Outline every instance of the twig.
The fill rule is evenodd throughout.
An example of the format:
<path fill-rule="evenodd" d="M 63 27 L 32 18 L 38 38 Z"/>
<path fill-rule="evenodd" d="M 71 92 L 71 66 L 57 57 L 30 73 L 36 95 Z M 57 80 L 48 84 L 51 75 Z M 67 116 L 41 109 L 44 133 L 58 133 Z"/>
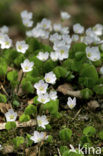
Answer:
<path fill-rule="evenodd" d="M 29 127 L 37 125 L 36 124 L 36 120 L 32 119 L 27 122 L 23 122 L 21 123 L 18 121 L 16 121 L 16 126 L 17 128 L 22 127 Z M 0 130 L 6 129 L 5 128 L 5 126 L 6 122 L 4 123 L 0 123 Z"/>
<path fill-rule="evenodd" d="M 23 70 L 21 74 L 21 75 L 18 86 L 17 87 L 17 91 L 16 91 L 18 95 L 19 88 L 21 84 L 21 82 L 23 78 L 24 75 Z"/>
<path fill-rule="evenodd" d="M 71 120 L 74 121 L 81 111 L 82 108 L 80 108 L 73 119 Z"/>
<path fill-rule="evenodd" d="M 7 96 L 9 96 L 5 89 L 3 85 L 1 83 L 1 88 L 6 95 Z"/>

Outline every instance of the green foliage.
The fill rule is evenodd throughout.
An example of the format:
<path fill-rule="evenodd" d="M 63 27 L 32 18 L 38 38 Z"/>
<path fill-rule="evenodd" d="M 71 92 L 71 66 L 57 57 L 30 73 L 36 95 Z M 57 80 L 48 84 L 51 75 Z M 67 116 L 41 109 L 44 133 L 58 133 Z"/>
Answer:
<path fill-rule="evenodd" d="M 48 139 L 47 137 L 46 142 L 51 143 L 53 142 L 53 137 L 50 135 L 48 135 Z"/>
<path fill-rule="evenodd" d="M 91 88 L 97 83 L 98 79 L 98 74 L 95 67 L 93 65 L 85 63 L 85 65 L 84 63 L 80 72 L 79 83 L 83 86 L 88 87 L 86 88 Z"/>
<path fill-rule="evenodd" d="M 84 128 L 83 133 L 86 137 L 87 136 L 91 137 L 95 135 L 96 131 L 96 129 L 92 126 L 86 126 L 88 127 Z"/>
<path fill-rule="evenodd" d="M 10 82 L 13 87 L 15 87 L 17 85 L 18 81 L 17 82 L 18 76 L 18 72 L 15 70 L 11 71 L 7 73 L 7 78 Z"/>
<path fill-rule="evenodd" d="M 2 58 L 0 58 L 0 76 L 1 78 L 6 75 L 7 71 L 7 62 Z"/>
<path fill-rule="evenodd" d="M 99 137 L 102 141 L 103 140 L 103 130 L 99 132 Z"/>
<path fill-rule="evenodd" d="M 72 131 L 68 128 L 64 128 L 63 130 L 62 128 L 59 132 L 59 135 L 60 139 L 66 142 L 70 141 L 72 135 Z"/>
<path fill-rule="evenodd" d="M 0 102 L 2 103 L 6 103 L 7 101 L 6 95 L 2 94 L 0 94 Z"/>
<path fill-rule="evenodd" d="M 19 119 L 20 122 L 26 122 L 30 120 L 30 116 L 27 114 L 22 114 Z"/>
<path fill-rule="evenodd" d="M 53 60 L 48 59 L 50 60 L 47 60 L 44 64 L 43 68 L 43 72 L 46 73 L 51 71 L 56 67 L 57 63 L 52 61 Z"/>
<path fill-rule="evenodd" d="M 43 109 L 46 110 L 48 110 L 49 111 L 51 115 L 58 116 L 58 112 L 59 100 L 58 99 L 54 101 L 52 100 L 49 102 L 43 105 Z"/>
<path fill-rule="evenodd" d="M 77 43 L 73 44 L 73 45 L 71 49 L 69 54 L 70 56 L 70 58 L 74 58 L 76 55 L 78 57 L 79 55 L 79 60 L 81 58 L 81 54 L 84 55 L 82 53 L 86 54 L 85 53 L 86 45 L 83 43 Z M 79 52 L 78 54 L 76 53 Z"/>
<path fill-rule="evenodd" d="M 84 88 L 86 89 L 82 89 L 81 92 L 82 98 L 87 99 L 91 98 L 93 94 L 92 90 L 88 89 L 90 88 Z"/>
<path fill-rule="evenodd" d="M 17 107 L 21 106 L 20 105 L 19 101 L 15 100 L 13 102 L 13 106 Z"/>
<path fill-rule="evenodd" d="M 25 140 L 24 141 L 24 137 L 18 136 L 17 137 L 13 139 L 13 142 L 16 148 L 21 147 L 19 146 L 23 144 Z"/>
<path fill-rule="evenodd" d="M 26 139 L 27 145 L 26 143 L 27 147 L 32 145 L 33 143 L 34 142 L 30 139 L 31 135 L 29 134 L 27 134 Z"/>
<path fill-rule="evenodd" d="M 6 131 L 7 130 L 10 130 L 16 128 L 16 123 L 14 122 L 7 122 L 5 126 Z"/>
<path fill-rule="evenodd" d="M 33 93 L 34 89 L 33 84 L 30 82 L 32 81 L 30 81 L 25 78 L 22 80 L 22 88 L 25 93 Z"/>
<path fill-rule="evenodd" d="M 33 100 L 34 104 L 39 104 L 41 102 L 38 102 L 37 98 L 38 100 L 38 96 L 35 96 Z"/>
<path fill-rule="evenodd" d="M 37 107 L 31 104 L 29 105 L 25 108 L 24 113 L 28 115 L 35 115 L 37 111 Z"/>
<path fill-rule="evenodd" d="M 98 95 L 103 95 L 103 85 L 101 84 L 94 86 L 93 91 L 94 89 L 94 92 Z"/>
<path fill-rule="evenodd" d="M 63 67 L 58 66 L 56 67 L 55 67 L 53 71 L 58 79 L 62 77 L 62 78 L 66 78 L 68 76 L 69 72 L 67 71 L 68 70 Z"/>

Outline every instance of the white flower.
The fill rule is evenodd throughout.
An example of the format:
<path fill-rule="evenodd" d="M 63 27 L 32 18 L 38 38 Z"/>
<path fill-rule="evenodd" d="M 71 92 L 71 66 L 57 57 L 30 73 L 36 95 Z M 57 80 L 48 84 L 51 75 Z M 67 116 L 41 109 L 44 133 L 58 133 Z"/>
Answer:
<path fill-rule="evenodd" d="M 17 41 L 16 44 L 16 49 L 19 53 L 20 52 L 24 54 L 29 47 L 28 43 L 27 45 L 25 41 Z"/>
<path fill-rule="evenodd" d="M 41 23 L 40 23 L 36 26 L 45 30 L 46 29 L 47 30 L 51 30 L 52 29 L 51 22 L 51 21 L 45 18 L 43 19 L 42 19 Z"/>
<path fill-rule="evenodd" d="M 57 79 L 55 74 L 51 71 L 52 72 L 46 73 L 44 78 L 46 82 L 51 84 L 55 84 L 56 80 Z"/>
<path fill-rule="evenodd" d="M 24 26 L 28 27 L 32 27 L 33 25 L 33 21 L 28 19 L 23 19 L 23 21 L 22 21 L 24 25 Z"/>
<path fill-rule="evenodd" d="M 45 104 L 50 101 L 50 99 L 48 93 L 44 93 L 46 94 L 40 94 L 38 97 L 38 101 L 41 103 Z"/>
<path fill-rule="evenodd" d="M 73 36 L 72 34 L 72 41 L 76 42 L 77 41 L 79 40 L 79 35 L 74 34 Z"/>
<path fill-rule="evenodd" d="M 29 11 L 25 10 L 21 12 L 21 18 L 24 19 L 30 19 L 28 20 L 32 19 L 32 14 L 33 16 L 32 12 L 27 12 Z"/>
<path fill-rule="evenodd" d="M 49 57 L 49 53 L 47 52 L 39 52 L 39 54 L 37 56 L 38 59 L 42 61 L 46 61 Z"/>
<path fill-rule="evenodd" d="M 64 40 L 66 44 L 71 44 L 72 40 L 72 38 L 70 38 L 70 36 L 66 34 L 65 34 L 63 35 L 62 36 L 63 41 Z"/>
<path fill-rule="evenodd" d="M 61 13 L 61 18 L 64 20 L 68 19 L 72 16 L 68 13 L 63 11 Z"/>
<path fill-rule="evenodd" d="M 5 37 L 1 36 L 2 37 L 3 37 L 0 41 L 1 45 L 1 49 L 9 49 L 12 45 L 12 40 L 6 35 L 3 36 Z"/>
<path fill-rule="evenodd" d="M 17 117 L 17 113 L 16 112 L 15 113 L 13 109 L 9 109 L 8 112 L 5 113 L 5 115 L 7 122 L 11 121 L 15 121 Z"/>
<path fill-rule="evenodd" d="M 69 28 L 67 27 L 62 27 L 61 32 L 61 34 L 68 34 L 69 32 Z"/>
<path fill-rule="evenodd" d="M 31 37 L 33 36 L 32 31 L 31 29 L 30 31 L 26 31 L 26 36 Z"/>
<path fill-rule="evenodd" d="M 38 81 L 40 82 L 34 84 L 34 88 L 38 89 L 37 90 L 37 94 L 39 95 L 40 94 L 45 94 L 47 90 L 48 86 L 48 84 L 46 82 L 45 84 L 43 80 Z"/>
<path fill-rule="evenodd" d="M 49 123 L 46 116 L 45 115 L 39 116 L 38 114 L 37 118 L 37 122 L 39 127 L 41 127 L 45 129 L 46 127 L 45 126 Z"/>
<path fill-rule="evenodd" d="M 69 56 L 69 52 L 70 44 L 69 47 L 65 46 L 60 46 L 56 51 L 58 52 L 58 56 L 59 60 L 63 60 L 68 58 Z"/>
<path fill-rule="evenodd" d="M 54 60 L 54 62 L 58 60 L 58 52 L 51 52 L 50 54 L 50 58 L 51 58 L 53 62 Z"/>
<path fill-rule="evenodd" d="M 103 25 L 99 24 L 96 24 L 93 28 L 94 33 L 98 36 L 101 36 L 103 33 Z"/>
<path fill-rule="evenodd" d="M 34 135 L 31 137 L 29 138 L 35 142 L 33 143 L 37 143 L 40 142 L 45 139 L 46 135 L 45 137 L 45 132 L 42 132 L 34 131 Z"/>
<path fill-rule="evenodd" d="M 50 41 L 53 42 L 60 40 L 61 40 L 61 35 L 57 34 L 59 33 L 55 33 L 52 35 L 50 35 Z"/>
<path fill-rule="evenodd" d="M 76 97 L 73 98 L 73 99 L 70 97 L 68 97 L 67 105 L 68 105 L 70 109 L 73 109 L 76 105 Z"/>
<path fill-rule="evenodd" d="M 9 29 L 8 28 L 8 27 L 4 25 L 4 27 L 3 25 L 0 29 L 0 33 L 7 34 Z"/>
<path fill-rule="evenodd" d="M 53 27 L 54 31 L 59 32 L 60 32 L 62 28 L 61 24 L 54 24 Z"/>
<path fill-rule="evenodd" d="M 81 34 L 84 32 L 84 27 L 82 26 L 78 23 L 74 25 L 73 24 L 73 29 L 74 33 Z"/>
<path fill-rule="evenodd" d="M 86 50 L 86 54 L 88 58 L 89 59 L 93 61 L 96 61 L 100 59 L 100 52 L 98 47 L 87 47 Z"/>
<path fill-rule="evenodd" d="M 21 67 L 23 71 L 24 72 L 28 72 L 32 71 L 34 63 L 29 61 L 27 58 L 22 64 L 21 62 Z"/>
<path fill-rule="evenodd" d="M 100 74 L 102 74 L 103 76 L 103 65 L 100 69 Z"/>
<path fill-rule="evenodd" d="M 49 35 L 49 32 L 41 28 L 36 27 L 34 28 L 33 28 L 32 32 L 32 36 L 36 38 L 40 37 L 40 38 L 44 39 L 48 39 Z"/>
<path fill-rule="evenodd" d="M 52 100 L 56 100 L 57 98 L 57 92 L 52 90 L 51 90 L 49 94 L 50 99 Z"/>

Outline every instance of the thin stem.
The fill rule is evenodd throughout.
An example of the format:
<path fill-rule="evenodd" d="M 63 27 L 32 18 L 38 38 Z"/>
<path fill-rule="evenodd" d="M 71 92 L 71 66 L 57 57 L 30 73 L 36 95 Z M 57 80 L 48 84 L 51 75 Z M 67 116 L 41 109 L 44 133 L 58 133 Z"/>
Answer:
<path fill-rule="evenodd" d="M 17 93 L 18 95 L 19 88 L 21 84 L 21 82 L 23 78 L 24 75 L 23 70 L 22 72 L 19 83 L 17 89 Z"/>

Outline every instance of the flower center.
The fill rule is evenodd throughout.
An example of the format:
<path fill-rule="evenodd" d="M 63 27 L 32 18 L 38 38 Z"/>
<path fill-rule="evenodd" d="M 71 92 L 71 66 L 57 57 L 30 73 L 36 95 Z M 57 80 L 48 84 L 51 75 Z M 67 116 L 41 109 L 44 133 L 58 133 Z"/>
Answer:
<path fill-rule="evenodd" d="M 41 102 L 45 102 L 45 99 L 43 98 L 41 98 Z"/>
<path fill-rule="evenodd" d="M 27 66 L 26 65 L 25 70 L 28 70 L 30 68 Z"/>
<path fill-rule="evenodd" d="M 86 55 L 89 57 L 91 57 L 91 53 L 90 52 Z"/>
<path fill-rule="evenodd" d="M 19 44 L 18 49 L 21 50 L 22 48 L 21 44 L 20 46 Z"/>
<path fill-rule="evenodd" d="M 63 49 L 59 52 L 62 54 L 64 54 L 64 50 Z"/>
<path fill-rule="evenodd" d="M 39 91 L 43 91 L 44 89 L 45 88 L 41 86 L 39 89 L 41 90 Z"/>
<path fill-rule="evenodd" d="M 45 80 L 48 82 L 50 82 L 50 78 L 49 77 Z"/>
<path fill-rule="evenodd" d="M 10 115 L 10 118 L 11 120 L 14 119 L 14 115 Z"/>

